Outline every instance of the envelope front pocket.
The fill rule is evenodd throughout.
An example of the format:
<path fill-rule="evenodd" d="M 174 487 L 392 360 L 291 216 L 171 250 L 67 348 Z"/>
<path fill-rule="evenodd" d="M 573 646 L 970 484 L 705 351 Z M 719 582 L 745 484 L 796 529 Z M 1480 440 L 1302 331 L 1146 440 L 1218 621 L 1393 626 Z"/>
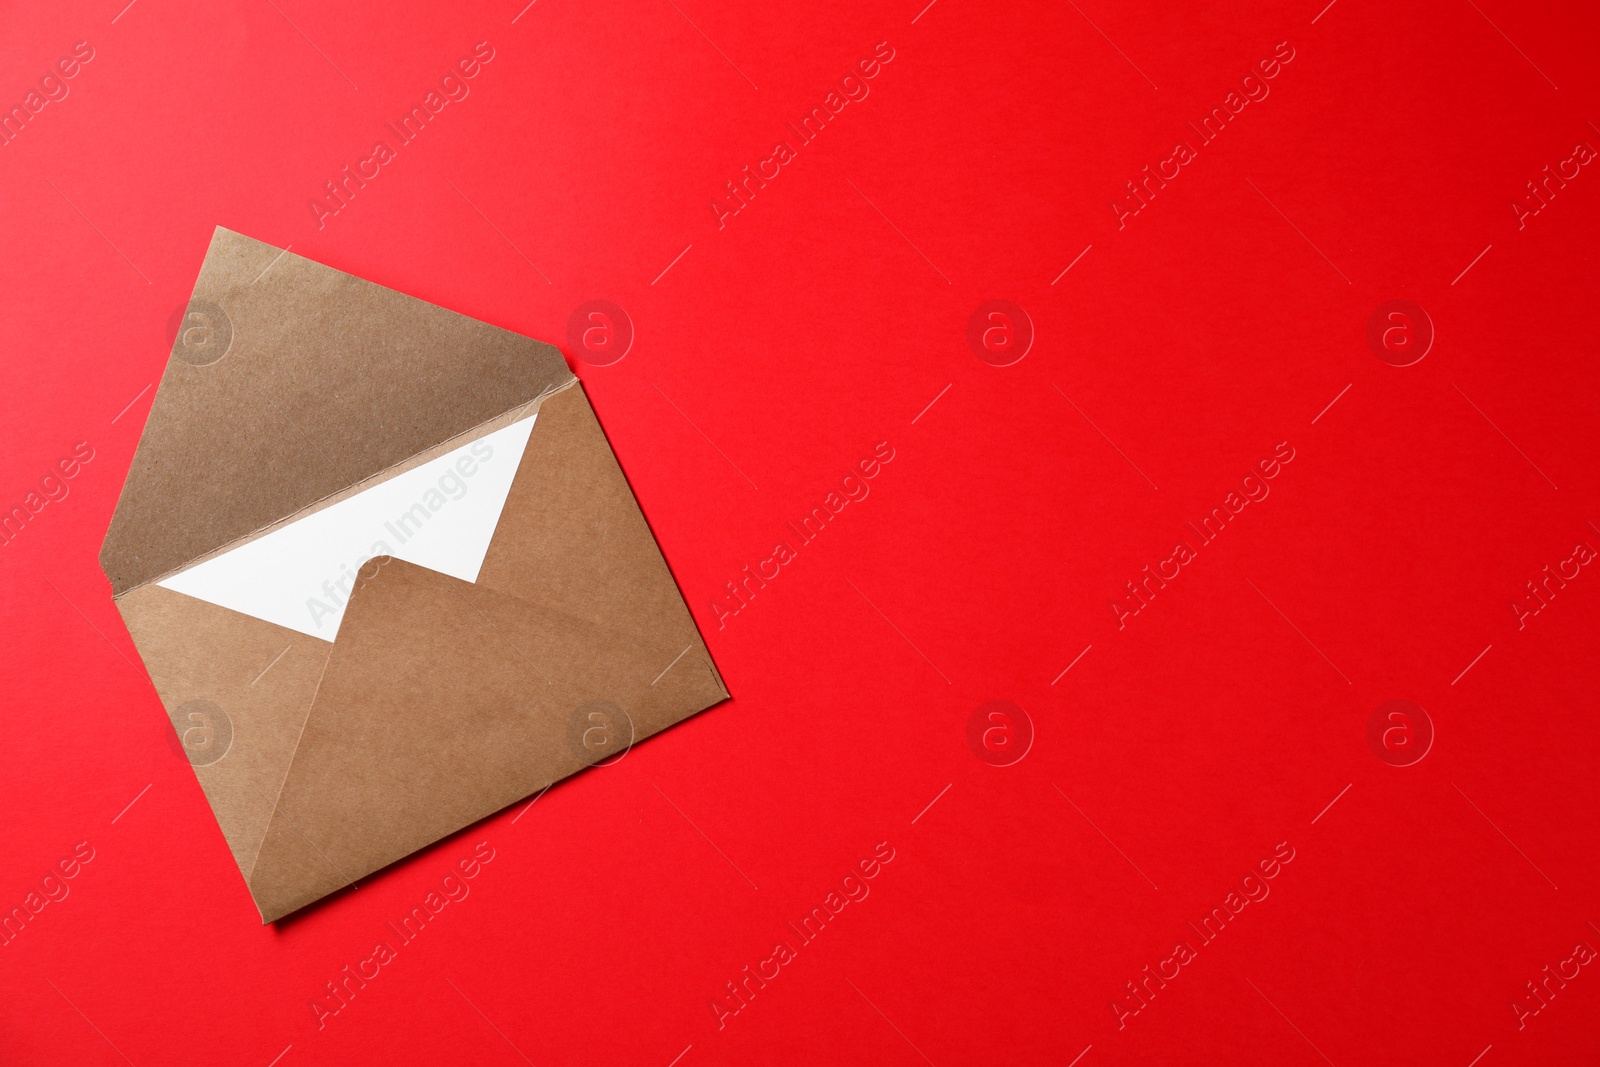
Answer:
<path fill-rule="evenodd" d="M 386 557 L 365 567 L 248 879 L 265 920 L 297 909 L 588 766 L 568 740 L 573 719 L 598 700 L 610 701 L 638 722 L 656 692 L 631 664 L 630 649 L 592 626 L 446 575 Z"/>

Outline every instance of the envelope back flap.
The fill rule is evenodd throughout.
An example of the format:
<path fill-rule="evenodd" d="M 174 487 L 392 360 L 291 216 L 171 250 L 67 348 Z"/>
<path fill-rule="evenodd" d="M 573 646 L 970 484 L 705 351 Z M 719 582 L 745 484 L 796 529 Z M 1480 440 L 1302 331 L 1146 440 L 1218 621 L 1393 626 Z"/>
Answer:
<path fill-rule="evenodd" d="M 115 596 L 149 583 L 320 503 L 423 452 L 574 381 L 558 349 L 391 290 L 219 227 L 206 255 L 100 555 Z"/>

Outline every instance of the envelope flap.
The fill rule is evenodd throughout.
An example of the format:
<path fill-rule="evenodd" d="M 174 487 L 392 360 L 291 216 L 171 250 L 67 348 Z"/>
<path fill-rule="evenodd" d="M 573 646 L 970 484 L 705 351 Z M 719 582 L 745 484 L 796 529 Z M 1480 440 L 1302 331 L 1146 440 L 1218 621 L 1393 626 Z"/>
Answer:
<path fill-rule="evenodd" d="M 574 381 L 558 349 L 391 290 L 219 227 L 206 255 L 100 555 L 115 596 L 171 573 Z"/>

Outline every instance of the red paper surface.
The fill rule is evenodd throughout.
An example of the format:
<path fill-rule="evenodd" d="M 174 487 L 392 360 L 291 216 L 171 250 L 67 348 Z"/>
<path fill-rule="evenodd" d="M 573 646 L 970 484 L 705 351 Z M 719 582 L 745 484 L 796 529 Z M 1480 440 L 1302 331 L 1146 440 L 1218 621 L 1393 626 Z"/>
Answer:
<path fill-rule="evenodd" d="M 1194 5 L 970 4 L 453 3 L 432 8 L 118 0 L 15 8 L 0 39 L 9 138 L 0 150 L 0 268 L 7 313 L 0 498 L 25 510 L 0 549 L 7 738 L 0 904 L 13 915 L 0 956 L 0 1046 L 8 1063 L 963 1063 L 1554 1064 L 1594 1054 L 1600 1006 L 1594 699 L 1600 592 L 1592 322 L 1600 194 L 1595 12 L 1584 5 L 1487 2 Z M 735 699 L 278 927 L 263 927 L 109 597 L 95 557 L 209 235 L 217 223 L 563 348 L 581 377 Z M 408 143 L 388 128 L 435 90 L 455 93 Z M 810 542 L 791 528 L 836 490 L 839 509 Z M 430 899 L 439 908 L 409 941 L 394 928 Z M 817 107 L 827 120 L 810 142 L 792 129 Z M 476 854 L 476 877 L 442 886 L 447 871 Z M 440 84 L 482 41 L 475 75 Z M 878 453 L 874 478 L 843 482 Z"/>

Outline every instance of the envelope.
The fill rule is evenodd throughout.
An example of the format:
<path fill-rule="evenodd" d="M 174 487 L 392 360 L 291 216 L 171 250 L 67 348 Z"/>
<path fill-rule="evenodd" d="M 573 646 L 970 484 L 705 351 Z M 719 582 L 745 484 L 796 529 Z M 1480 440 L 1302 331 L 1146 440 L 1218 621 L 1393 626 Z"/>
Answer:
<path fill-rule="evenodd" d="M 113 596 L 223 833 L 265 923 L 277 920 L 723 700 L 729 695 L 579 383 L 556 348 L 417 300 L 219 227 L 204 260 L 100 554 Z"/>

